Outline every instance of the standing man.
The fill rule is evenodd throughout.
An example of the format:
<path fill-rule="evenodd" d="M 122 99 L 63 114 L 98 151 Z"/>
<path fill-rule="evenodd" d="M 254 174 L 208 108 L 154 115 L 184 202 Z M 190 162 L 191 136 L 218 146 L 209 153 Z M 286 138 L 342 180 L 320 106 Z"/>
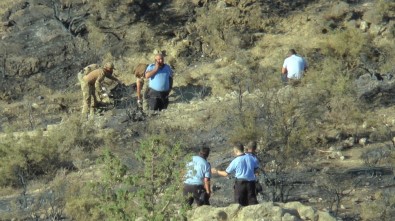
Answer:
<path fill-rule="evenodd" d="M 211 193 L 210 185 L 211 171 L 211 166 L 207 160 L 210 152 L 210 147 L 202 147 L 199 152 L 199 156 L 193 156 L 192 161 L 187 164 L 187 172 L 185 176 L 183 193 L 187 200 L 187 204 L 188 203 L 190 207 L 193 203 L 193 201 L 196 201 L 197 206 L 206 205 L 210 205 L 209 200 Z"/>
<path fill-rule="evenodd" d="M 259 167 L 257 161 L 254 157 L 249 154 L 244 154 L 244 148 L 242 144 L 235 144 L 233 150 L 234 154 L 236 157 L 230 164 L 225 171 L 218 170 L 214 168 L 212 171 L 213 174 L 226 177 L 230 174 L 235 173 L 236 180 L 234 186 L 234 198 L 235 202 L 243 206 L 258 204 L 256 193 L 256 188 L 255 183 L 256 179 L 255 172 Z"/>
<path fill-rule="evenodd" d="M 297 85 L 302 77 L 304 72 L 307 68 L 307 64 L 305 60 L 305 59 L 298 55 L 296 51 L 294 49 L 290 49 L 288 53 L 288 56 L 284 61 L 281 72 L 282 74 L 282 78 L 284 82 L 285 83 L 289 82 L 293 85 Z"/>
<path fill-rule="evenodd" d="M 109 62 L 104 65 L 104 68 L 98 68 L 94 70 L 82 77 L 80 81 L 83 97 L 83 102 L 82 115 L 90 113 L 90 115 L 94 115 L 94 110 L 97 106 L 100 98 L 99 95 L 101 88 L 101 83 L 106 77 L 117 82 L 118 84 L 122 82 L 112 75 L 113 73 L 114 67 L 113 63 Z"/>
<path fill-rule="evenodd" d="M 164 56 L 161 54 L 155 54 L 155 63 L 148 66 L 145 73 L 145 78 L 150 80 L 149 81 L 148 102 L 150 110 L 159 110 L 166 109 L 168 105 L 169 101 L 168 97 L 171 89 L 172 89 L 173 79 L 173 72 L 170 67 L 170 66 L 164 63 Z"/>
<path fill-rule="evenodd" d="M 256 154 L 257 154 L 256 152 L 257 146 L 257 142 L 255 141 L 250 141 L 246 146 L 245 154 L 247 154 L 253 157 L 257 164 L 259 165 L 259 160 Z M 259 176 L 258 170 L 255 171 L 256 183 L 255 182 L 256 190 L 256 194 L 263 192 L 263 188 L 261 184 L 259 183 L 258 174 Z"/>

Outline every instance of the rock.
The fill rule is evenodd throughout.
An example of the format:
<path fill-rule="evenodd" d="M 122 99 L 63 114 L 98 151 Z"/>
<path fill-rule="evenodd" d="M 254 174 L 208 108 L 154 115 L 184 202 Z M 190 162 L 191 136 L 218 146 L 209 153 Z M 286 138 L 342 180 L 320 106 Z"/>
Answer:
<path fill-rule="evenodd" d="M 237 204 L 232 204 L 227 207 L 218 207 L 204 206 L 198 207 L 188 212 L 188 220 L 207 221 L 222 220 L 233 221 L 244 220 L 248 221 L 259 220 L 284 221 L 308 220 L 329 221 L 335 221 L 336 219 L 326 212 L 319 211 L 309 206 L 304 205 L 300 202 L 278 203 L 265 202 L 260 204 L 243 207 Z"/>
<path fill-rule="evenodd" d="M 222 1 L 219 1 L 217 4 L 216 8 L 219 9 L 225 9 L 227 6 L 226 2 Z"/>
<path fill-rule="evenodd" d="M 361 21 L 360 25 L 360 29 L 365 32 L 368 30 L 369 26 L 369 24 L 365 21 Z"/>
<path fill-rule="evenodd" d="M 355 142 L 355 138 L 354 137 L 350 137 L 344 141 L 343 142 L 343 146 L 344 148 L 348 148 L 353 147 Z"/>
<path fill-rule="evenodd" d="M 289 202 L 284 205 L 284 208 L 296 209 L 298 212 L 298 213 L 303 220 L 316 220 L 316 212 L 312 207 L 303 205 L 302 203 L 298 202 Z"/>
<path fill-rule="evenodd" d="M 31 106 L 33 109 L 39 109 L 40 105 L 36 103 L 32 103 Z"/>
<path fill-rule="evenodd" d="M 360 139 L 359 139 L 358 143 L 363 146 L 365 146 L 367 143 L 367 138 L 362 138 Z"/>

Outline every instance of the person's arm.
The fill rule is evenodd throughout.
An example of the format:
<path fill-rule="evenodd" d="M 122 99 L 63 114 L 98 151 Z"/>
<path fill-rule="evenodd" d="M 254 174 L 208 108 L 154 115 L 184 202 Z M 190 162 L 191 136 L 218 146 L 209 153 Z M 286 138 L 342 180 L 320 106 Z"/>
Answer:
<path fill-rule="evenodd" d="M 228 175 L 229 174 L 225 171 L 218 170 L 214 168 L 211 170 L 212 174 L 216 174 L 220 176 L 227 177 Z"/>
<path fill-rule="evenodd" d="M 210 182 L 210 178 L 204 178 L 204 187 L 206 191 L 207 194 L 210 195 L 211 195 Z"/>
<path fill-rule="evenodd" d="M 114 76 L 113 75 L 112 73 L 111 75 L 107 75 L 106 77 L 114 81 L 115 81 L 119 84 L 123 83 L 119 80 L 119 79 Z"/>
<path fill-rule="evenodd" d="M 304 63 L 304 70 L 305 72 L 308 68 L 308 64 L 305 59 L 303 59 Z"/>
<path fill-rule="evenodd" d="M 169 81 L 169 92 L 172 90 L 173 86 L 173 78 L 174 77 L 170 76 Z"/>
<path fill-rule="evenodd" d="M 145 78 L 148 79 L 156 74 L 157 72 L 160 68 L 158 63 L 156 61 L 155 66 L 152 70 L 146 72 L 145 74 Z"/>
<path fill-rule="evenodd" d="M 287 69 L 284 67 L 282 67 L 281 72 L 283 74 L 287 74 Z"/>

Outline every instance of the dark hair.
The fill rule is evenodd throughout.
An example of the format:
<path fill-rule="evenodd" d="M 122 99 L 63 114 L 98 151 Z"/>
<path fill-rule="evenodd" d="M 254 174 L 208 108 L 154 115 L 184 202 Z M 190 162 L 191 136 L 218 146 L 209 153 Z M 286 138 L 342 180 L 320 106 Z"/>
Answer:
<path fill-rule="evenodd" d="M 257 142 L 255 141 L 250 141 L 247 145 L 246 144 L 247 150 L 251 151 L 255 151 L 257 148 Z"/>
<path fill-rule="evenodd" d="M 291 49 L 290 48 L 289 53 L 293 55 L 298 53 L 296 51 L 295 49 Z"/>
<path fill-rule="evenodd" d="M 241 152 L 244 152 L 244 147 L 242 143 L 238 142 L 237 142 L 233 144 L 233 147 Z"/>
<path fill-rule="evenodd" d="M 199 154 L 201 156 L 205 158 L 206 158 L 208 157 L 210 152 L 210 148 L 206 146 L 202 146 L 200 149 Z"/>

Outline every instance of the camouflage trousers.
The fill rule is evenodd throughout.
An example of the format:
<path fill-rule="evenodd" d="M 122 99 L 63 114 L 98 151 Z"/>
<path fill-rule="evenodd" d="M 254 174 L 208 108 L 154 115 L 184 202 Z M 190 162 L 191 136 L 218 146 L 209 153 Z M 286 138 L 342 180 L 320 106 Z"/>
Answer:
<path fill-rule="evenodd" d="M 82 79 L 84 75 L 82 72 L 78 72 L 78 77 L 81 87 L 83 98 L 82 114 L 88 114 L 93 115 L 95 111 L 94 107 L 95 108 L 98 102 L 95 93 L 95 86 L 89 84 Z"/>

